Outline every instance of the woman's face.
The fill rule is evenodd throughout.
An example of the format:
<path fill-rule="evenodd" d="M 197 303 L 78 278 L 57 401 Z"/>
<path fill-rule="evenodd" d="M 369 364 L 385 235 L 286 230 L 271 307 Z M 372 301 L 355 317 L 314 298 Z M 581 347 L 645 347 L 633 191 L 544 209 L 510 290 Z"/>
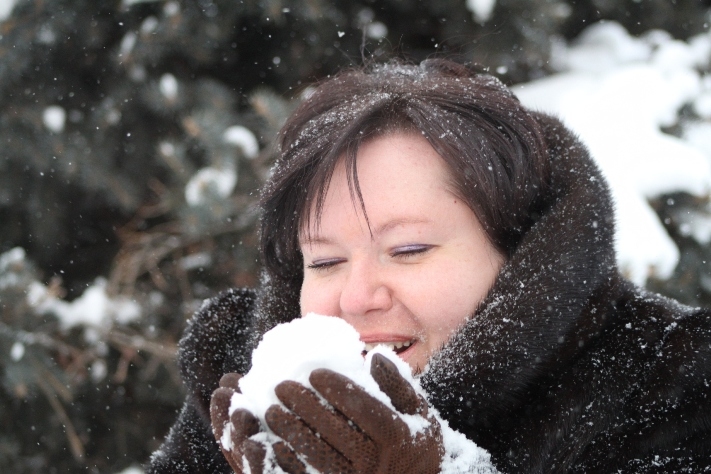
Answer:
<path fill-rule="evenodd" d="M 302 315 L 311 312 L 340 317 L 356 328 L 366 345 L 389 344 L 417 372 L 422 370 L 433 353 L 439 350 L 457 328 L 473 313 L 492 285 L 504 259 L 489 242 L 477 218 L 468 206 L 449 191 L 445 163 L 423 136 L 415 134 L 398 133 L 375 139 L 361 146 L 356 159 L 359 182 L 370 227 L 370 231 L 358 202 L 353 200 L 349 191 L 343 160 L 336 168 L 326 196 L 319 227 L 300 234 L 300 246 L 304 260 L 304 277 L 300 302 Z"/>

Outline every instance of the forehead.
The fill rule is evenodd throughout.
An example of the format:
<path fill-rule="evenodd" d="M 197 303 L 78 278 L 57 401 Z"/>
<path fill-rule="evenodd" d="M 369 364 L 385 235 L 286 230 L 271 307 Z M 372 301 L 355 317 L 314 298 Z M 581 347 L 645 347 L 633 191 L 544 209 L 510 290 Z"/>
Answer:
<path fill-rule="evenodd" d="M 420 133 L 396 132 L 375 138 L 362 144 L 353 158 L 344 154 L 339 158 L 325 194 L 320 215 L 315 202 L 309 210 L 309 215 L 300 231 L 300 238 L 312 237 L 321 227 L 321 218 L 334 212 L 352 211 L 370 231 L 383 220 L 422 221 L 426 219 L 422 212 L 427 210 L 427 202 L 438 199 L 452 199 L 448 169 L 444 161 Z"/>

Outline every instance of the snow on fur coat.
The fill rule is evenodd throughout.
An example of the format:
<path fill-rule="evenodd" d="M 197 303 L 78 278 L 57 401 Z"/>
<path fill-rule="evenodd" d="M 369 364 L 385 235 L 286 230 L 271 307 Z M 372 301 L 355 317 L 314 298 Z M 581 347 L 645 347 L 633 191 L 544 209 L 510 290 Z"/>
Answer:
<path fill-rule="evenodd" d="M 547 197 L 548 206 L 503 267 L 491 291 L 473 315 L 432 360 L 421 380 L 431 402 L 454 428 L 491 453 L 498 470 L 509 473 L 616 472 L 642 473 L 711 472 L 711 312 L 687 307 L 636 287 L 618 275 L 613 248 L 613 210 L 607 186 L 583 146 L 556 119 L 536 114 L 544 130 L 553 167 L 552 195 Z M 231 472 L 214 439 L 209 419 L 209 399 L 223 373 L 249 371 L 251 351 L 262 334 L 277 324 L 298 317 L 298 289 L 265 277 L 260 291 L 232 290 L 208 302 L 191 321 L 180 344 L 179 362 L 189 394 L 182 411 L 160 450 L 153 454 L 148 473 L 208 473 Z"/>

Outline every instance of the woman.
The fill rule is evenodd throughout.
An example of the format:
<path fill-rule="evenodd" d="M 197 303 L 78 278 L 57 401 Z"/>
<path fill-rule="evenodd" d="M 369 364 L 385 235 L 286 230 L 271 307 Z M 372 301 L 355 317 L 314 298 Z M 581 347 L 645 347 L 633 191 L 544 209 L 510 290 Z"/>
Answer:
<path fill-rule="evenodd" d="M 357 329 L 366 343 L 389 342 L 420 376 L 428 401 L 453 428 L 490 453 L 493 464 L 502 472 L 700 472 L 711 469 L 711 330 L 708 311 L 689 308 L 636 287 L 618 274 L 613 247 L 613 208 L 605 182 L 583 146 L 557 119 L 525 109 L 499 81 L 446 60 L 428 60 L 417 66 L 392 63 L 365 71 L 347 71 L 318 86 L 286 123 L 280 136 L 280 158 L 264 191 L 261 242 L 265 276 L 258 291 L 236 290 L 214 299 L 194 317 L 181 343 L 180 364 L 190 396 L 161 450 L 154 454 L 149 472 L 228 472 L 242 469 L 242 459 L 257 469 L 265 449 L 245 438 L 259 429 L 248 412 L 233 414 L 232 448 L 221 453 L 214 436 L 221 439 L 227 418 L 225 400 L 235 387 L 236 373 L 246 373 L 252 348 L 266 330 L 311 311 L 342 317 Z M 296 455 L 318 464 L 317 456 L 342 464 L 321 463 L 324 471 L 435 472 L 443 454 L 437 423 L 412 447 L 394 450 L 398 436 L 362 446 L 347 436 L 332 436 L 318 421 L 306 428 L 313 413 L 304 408 L 313 393 L 286 383 L 277 394 L 293 412 L 274 408 L 269 425 L 288 442 L 272 446 L 288 473 L 304 469 Z M 380 360 L 372 372 L 399 411 L 427 412 Z M 348 397 L 327 399 L 335 408 L 351 399 L 370 412 L 382 409 L 355 392 Z M 361 413 L 341 410 L 347 421 L 373 438 Z M 343 381 L 334 373 L 317 373 L 315 387 L 335 387 Z M 215 435 L 210 423 L 210 399 L 217 387 L 213 409 Z M 379 419 L 384 432 L 398 431 L 385 418 Z M 329 443 L 315 445 L 323 433 Z"/>

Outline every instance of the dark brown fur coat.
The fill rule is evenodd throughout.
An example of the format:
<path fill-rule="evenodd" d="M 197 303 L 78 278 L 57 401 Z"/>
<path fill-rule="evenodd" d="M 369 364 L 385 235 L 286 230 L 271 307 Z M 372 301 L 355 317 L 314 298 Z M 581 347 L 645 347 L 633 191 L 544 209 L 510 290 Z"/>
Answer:
<path fill-rule="evenodd" d="M 711 472 L 711 315 L 709 311 L 690 308 L 636 287 L 618 275 L 613 248 L 613 210 L 606 184 L 582 145 L 556 120 L 539 114 L 548 143 L 553 169 L 553 190 L 544 209 L 499 274 L 492 290 L 473 316 L 433 359 L 421 379 L 431 402 L 454 428 L 490 452 L 495 465 L 505 473 L 650 473 Z M 223 373 L 248 371 L 251 349 L 267 329 L 298 316 L 298 290 L 265 277 L 260 291 L 234 290 L 213 299 L 193 318 L 181 342 L 180 365 L 189 394 L 181 414 L 162 447 L 151 459 L 150 473 L 208 473 L 231 472 L 213 439 L 208 414 L 210 396 Z"/>

